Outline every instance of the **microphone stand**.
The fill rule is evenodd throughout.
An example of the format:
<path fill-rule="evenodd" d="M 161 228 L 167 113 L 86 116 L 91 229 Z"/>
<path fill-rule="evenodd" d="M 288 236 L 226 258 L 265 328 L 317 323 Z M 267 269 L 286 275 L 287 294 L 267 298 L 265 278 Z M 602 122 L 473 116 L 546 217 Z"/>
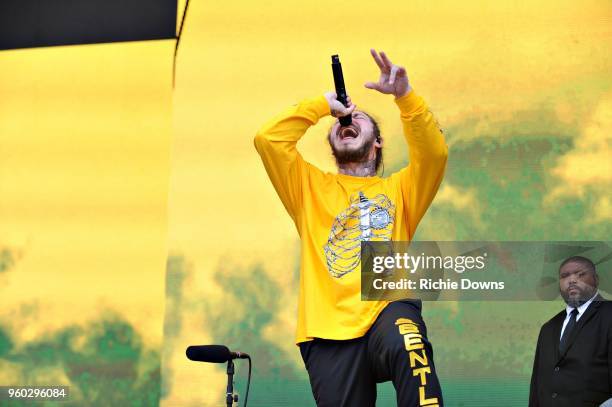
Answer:
<path fill-rule="evenodd" d="M 233 359 L 229 359 L 227 366 L 227 371 L 228 379 L 226 395 L 226 403 L 227 407 L 232 407 L 234 402 L 238 402 L 238 395 L 233 394 L 233 384 L 234 366 Z"/>

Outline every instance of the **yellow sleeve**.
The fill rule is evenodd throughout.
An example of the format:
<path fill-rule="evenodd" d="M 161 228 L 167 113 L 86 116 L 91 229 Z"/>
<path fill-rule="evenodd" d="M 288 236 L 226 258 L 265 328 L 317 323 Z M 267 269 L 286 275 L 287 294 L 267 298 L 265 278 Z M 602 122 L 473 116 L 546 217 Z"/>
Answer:
<path fill-rule="evenodd" d="M 409 160 L 409 165 L 397 173 L 403 200 L 410 240 L 414 235 L 418 224 L 435 196 L 444 175 L 448 154 L 448 147 L 433 115 L 428 109 L 423 99 L 412 90 L 409 93 L 395 100 L 400 110 L 404 135 L 408 144 Z"/>
<path fill-rule="evenodd" d="M 305 100 L 300 103 L 289 108 L 268 122 L 258 131 L 254 141 L 255 147 L 261 157 L 268 175 L 284 206 L 296 224 L 298 212 L 302 205 L 301 198 L 302 178 L 306 167 L 306 163 L 296 148 L 297 143 L 309 127 L 317 123 L 320 118 L 330 114 L 329 104 L 323 95 L 315 98 Z"/>

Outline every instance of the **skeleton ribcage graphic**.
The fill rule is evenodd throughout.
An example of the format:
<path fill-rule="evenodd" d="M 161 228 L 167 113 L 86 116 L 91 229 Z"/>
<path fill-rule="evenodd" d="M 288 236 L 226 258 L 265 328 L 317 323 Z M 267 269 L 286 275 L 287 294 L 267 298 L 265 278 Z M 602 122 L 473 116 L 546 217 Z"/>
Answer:
<path fill-rule="evenodd" d="M 349 207 L 337 215 L 332 226 L 328 240 L 324 248 L 328 270 L 332 276 L 338 278 L 355 270 L 360 264 L 361 241 L 390 241 L 395 217 L 395 207 L 389 198 L 383 194 L 379 194 L 372 198 L 366 198 L 363 192 L 351 196 Z"/>

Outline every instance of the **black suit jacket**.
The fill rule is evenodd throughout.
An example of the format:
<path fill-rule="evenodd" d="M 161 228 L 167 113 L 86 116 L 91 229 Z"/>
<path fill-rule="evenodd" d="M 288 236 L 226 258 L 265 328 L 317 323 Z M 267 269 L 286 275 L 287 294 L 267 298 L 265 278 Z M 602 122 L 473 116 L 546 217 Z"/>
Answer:
<path fill-rule="evenodd" d="M 532 374 L 529 407 L 587 407 L 598 406 L 612 396 L 612 303 L 598 295 L 577 322 L 568 340 L 568 344 L 564 353 L 560 355 L 559 348 L 560 334 L 566 314 L 565 309 L 543 325 L 539 335 Z"/>

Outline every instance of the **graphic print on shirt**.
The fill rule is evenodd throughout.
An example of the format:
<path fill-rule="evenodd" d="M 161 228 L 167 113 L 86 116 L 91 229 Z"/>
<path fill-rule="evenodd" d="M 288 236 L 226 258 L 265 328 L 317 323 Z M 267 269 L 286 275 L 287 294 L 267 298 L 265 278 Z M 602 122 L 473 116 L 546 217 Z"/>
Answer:
<path fill-rule="evenodd" d="M 395 207 L 392 201 L 384 194 L 379 194 L 372 198 L 367 198 L 361 191 L 351 196 L 349 207 L 337 215 L 332 225 L 328 240 L 324 247 L 328 271 L 332 277 L 339 278 L 355 270 L 360 265 L 361 241 L 390 241 L 395 217 Z"/>

